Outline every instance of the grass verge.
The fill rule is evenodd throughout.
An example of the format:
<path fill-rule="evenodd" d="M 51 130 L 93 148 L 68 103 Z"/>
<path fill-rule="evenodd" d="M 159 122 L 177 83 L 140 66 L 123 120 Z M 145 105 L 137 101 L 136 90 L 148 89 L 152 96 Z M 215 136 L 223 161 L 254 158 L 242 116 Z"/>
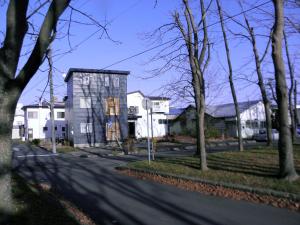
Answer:
<path fill-rule="evenodd" d="M 195 157 L 175 157 L 161 158 L 154 161 L 153 160 L 149 166 L 147 161 L 142 161 L 132 162 L 128 164 L 128 168 L 144 169 L 179 175 L 189 176 L 217 182 L 225 182 L 259 188 L 263 188 L 295 194 L 300 194 L 300 179 L 292 183 L 285 180 L 278 179 L 278 152 L 273 149 L 257 149 L 255 150 L 249 150 L 242 152 L 223 152 L 208 154 L 207 156 L 209 171 L 203 172 L 200 171 L 199 158 Z M 296 169 L 300 174 L 300 149 L 298 145 L 294 150 L 295 162 Z"/>
<path fill-rule="evenodd" d="M 12 190 L 15 203 L 15 213 L 9 216 L 10 221 L 9 222 L 10 225 L 37 225 L 35 224 L 52 225 L 54 224 L 59 225 L 79 225 L 84 224 L 93 225 L 94 223 L 78 209 L 68 202 L 50 192 L 46 185 L 42 185 L 38 186 L 26 183 L 24 179 L 15 174 L 13 177 L 13 183 Z M 1 212 L 0 215 L 1 218 Z"/>

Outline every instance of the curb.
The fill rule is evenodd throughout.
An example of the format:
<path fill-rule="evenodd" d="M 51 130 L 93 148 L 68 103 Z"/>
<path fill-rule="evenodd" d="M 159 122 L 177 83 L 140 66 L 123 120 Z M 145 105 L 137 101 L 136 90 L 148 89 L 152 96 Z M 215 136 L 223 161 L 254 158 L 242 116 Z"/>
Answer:
<path fill-rule="evenodd" d="M 210 185 L 218 186 L 233 189 L 256 194 L 261 195 L 267 195 L 276 197 L 281 198 L 283 198 L 295 201 L 300 201 L 300 195 L 286 192 L 276 191 L 270 189 L 258 188 L 249 187 L 249 186 L 230 183 L 224 182 L 218 182 L 192 177 L 180 175 L 176 175 L 169 173 L 158 172 L 156 171 L 144 169 L 136 169 L 125 166 L 117 166 L 119 167 L 115 167 L 115 169 L 120 170 L 127 170 L 135 172 L 148 173 L 148 174 L 157 175 L 167 178 L 182 179 L 180 180 L 192 181 L 198 183 L 202 183 Z"/>

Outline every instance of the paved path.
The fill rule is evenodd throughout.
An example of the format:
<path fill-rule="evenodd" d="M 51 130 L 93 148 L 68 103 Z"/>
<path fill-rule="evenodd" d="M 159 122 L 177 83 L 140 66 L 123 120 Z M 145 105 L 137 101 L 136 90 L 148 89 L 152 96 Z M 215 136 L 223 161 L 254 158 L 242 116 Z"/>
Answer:
<path fill-rule="evenodd" d="M 134 178 L 123 176 L 114 171 L 114 167 L 131 160 L 135 160 L 133 156 L 111 157 L 102 158 L 104 157 L 83 158 L 65 155 L 41 157 L 15 157 L 14 162 L 15 168 L 21 175 L 34 182 L 47 182 L 56 187 L 58 191 L 88 214 L 98 224 L 126 224 L 130 225 L 155 224 L 177 225 L 185 224 L 194 225 L 198 224 L 207 225 L 277 225 L 300 225 L 300 213 L 298 213 L 283 209 L 241 201 L 236 201 L 223 198 L 203 195 L 199 193 L 185 191 L 172 186 L 160 184 L 148 181 L 138 180 Z M 23 147 L 20 144 L 18 154 L 22 154 Z"/>

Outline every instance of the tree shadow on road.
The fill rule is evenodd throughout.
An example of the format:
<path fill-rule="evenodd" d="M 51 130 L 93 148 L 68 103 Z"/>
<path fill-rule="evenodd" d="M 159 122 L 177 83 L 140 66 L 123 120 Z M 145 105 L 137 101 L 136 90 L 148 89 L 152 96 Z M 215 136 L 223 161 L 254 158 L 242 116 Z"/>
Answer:
<path fill-rule="evenodd" d="M 187 224 L 194 225 L 199 224 L 222 225 L 222 221 L 202 216 L 197 210 L 193 212 L 180 203 L 177 198 L 184 200 L 184 196 L 180 196 L 182 192 L 173 187 L 152 183 L 148 181 L 143 181 L 130 177 L 126 177 L 116 173 L 114 170 L 105 168 L 105 159 L 96 158 L 92 159 L 75 157 L 50 157 L 46 158 L 32 157 L 29 159 L 15 159 L 15 171 L 23 177 L 37 185 L 40 183 L 48 183 L 51 187 L 51 191 L 60 195 L 78 207 L 94 221 L 98 224 L 128 224 L 132 225 L 137 224 L 171 224 L 175 221 L 179 224 Z"/>

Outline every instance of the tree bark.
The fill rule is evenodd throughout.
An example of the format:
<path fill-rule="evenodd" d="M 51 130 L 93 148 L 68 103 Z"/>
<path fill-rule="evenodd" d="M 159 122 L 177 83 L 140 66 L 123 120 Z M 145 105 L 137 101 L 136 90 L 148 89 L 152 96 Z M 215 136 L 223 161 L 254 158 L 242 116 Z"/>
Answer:
<path fill-rule="evenodd" d="M 202 75 L 197 74 L 199 75 L 194 78 L 195 81 L 193 86 L 195 94 L 196 116 L 196 123 L 197 143 L 197 150 L 196 154 L 201 156 L 200 157 L 200 164 L 201 170 L 208 170 L 206 157 L 205 136 L 205 128 L 204 130 L 205 124 L 205 119 L 204 121 L 205 115 L 205 101 L 204 90 L 203 86 L 201 82 L 199 82 L 198 76 Z"/>
<path fill-rule="evenodd" d="M 204 125 L 205 103 L 204 78 L 204 71 L 207 65 L 209 58 L 209 51 L 208 54 L 208 59 L 205 60 L 206 51 L 208 43 L 208 37 L 206 23 L 206 10 L 204 6 L 204 1 L 200 0 L 201 9 L 201 13 L 202 17 L 201 20 L 203 24 L 203 36 L 201 49 L 199 52 L 199 38 L 198 34 L 200 25 L 197 26 L 194 20 L 194 16 L 190 8 L 188 0 L 182 0 L 185 7 L 184 15 L 186 22 L 186 30 L 181 22 L 178 13 L 174 15 L 175 22 L 185 42 L 188 54 L 188 57 L 192 75 L 192 84 L 194 92 L 194 96 L 196 108 L 196 121 L 197 143 L 197 147 L 196 154 L 200 156 L 200 167 L 203 171 L 208 169 L 206 158 L 205 140 Z"/>
<path fill-rule="evenodd" d="M 12 144 L 11 139 L 13 124 L 14 115 L 17 102 L 21 92 L 16 88 L 11 88 L 8 90 L 3 86 L 9 86 L 9 81 L 5 82 L 2 78 L 0 81 L 0 116 L 0 200 L 0 210 L 3 214 L 8 216 L 13 213 L 13 199 L 11 193 L 11 157 L 12 159 L 11 144 Z M 2 218 L 3 222 L 8 218 Z"/>
<path fill-rule="evenodd" d="M 297 112 L 295 111 L 294 113 L 293 101 L 294 84 L 295 82 L 294 75 L 294 71 L 290 57 L 288 45 L 288 41 L 285 32 L 283 31 L 284 40 L 285 44 L 285 49 L 288 65 L 290 77 L 290 87 L 288 91 L 289 105 L 289 109 L 291 121 L 291 132 L 293 143 L 296 137 L 296 126 L 295 115 L 293 114 Z"/>
<path fill-rule="evenodd" d="M 23 67 L 18 74 L 17 69 L 24 38 L 28 28 L 26 15 L 28 4 L 28 0 L 16 1 L 18 0 L 11 0 L 8 6 L 6 20 L 6 31 L 3 45 L 0 49 L 0 134 L 0 211 L 9 216 L 14 208 L 11 190 L 11 138 L 14 115 L 17 103 L 22 91 L 36 72 L 42 63 L 47 49 L 51 40 L 51 35 L 56 28 L 56 25 L 59 18 L 69 4 L 70 0 L 55 0 L 51 1 L 49 8 L 46 14 L 40 30 L 39 35 L 31 54 Z"/>
<path fill-rule="evenodd" d="M 288 99 L 287 87 L 286 82 L 285 69 L 283 60 L 282 55 L 282 44 L 284 21 L 283 0 L 273 0 L 275 15 L 274 31 L 272 35 L 272 56 L 274 67 L 275 76 L 276 84 L 276 92 L 278 104 L 279 122 L 279 140 L 278 144 L 279 158 L 279 176 L 290 181 L 295 181 L 298 177 L 294 165 L 293 148 L 291 134 L 289 124 Z"/>
<path fill-rule="evenodd" d="M 241 126 L 240 112 L 237 99 L 236 93 L 233 81 L 233 73 L 231 60 L 229 47 L 228 44 L 227 37 L 225 29 L 222 11 L 221 5 L 219 0 L 216 0 L 217 3 L 220 20 L 222 31 L 225 47 L 227 60 L 229 76 L 228 78 L 229 78 L 230 87 L 233 99 L 236 114 L 237 122 L 238 140 L 239 146 L 239 150 L 242 151 L 243 151 L 243 142 Z"/>

